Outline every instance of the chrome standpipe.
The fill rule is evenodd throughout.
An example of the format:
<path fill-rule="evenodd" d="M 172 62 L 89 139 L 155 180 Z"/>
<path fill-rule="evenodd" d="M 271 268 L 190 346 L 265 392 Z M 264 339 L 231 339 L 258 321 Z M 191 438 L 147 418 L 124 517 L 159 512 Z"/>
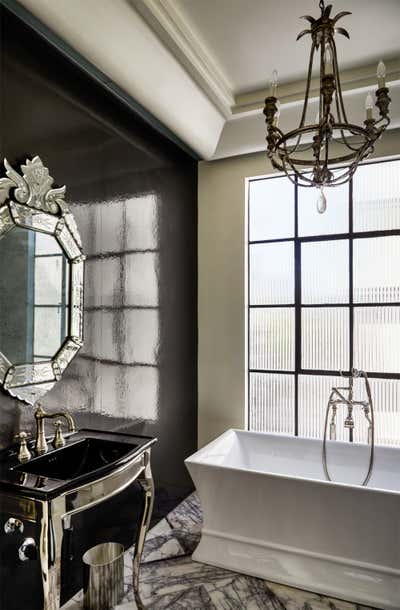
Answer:
<path fill-rule="evenodd" d="M 349 383 L 348 387 L 333 387 L 330 394 L 327 406 L 325 417 L 322 457 L 324 472 L 327 480 L 331 481 L 327 463 L 327 447 L 328 425 L 329 424 L 329 440 L 333 441 L 337 439 L 337 427 L 336 420 L 338 407 L 341 406 L 347 408 L 347 414 L 345 419 L 344 426 L 350 433 L 350 440 L 352 440 L 353 431 L 355 427 L 353 412 L 355 407 L 361 407 L 368 424 L 368 432 L 367 441 L 370 448 L 369 466 L 366 476 L 361 486 L 366 486 L 371 478 L 374 460 L 375 432 L 374 412 L 372 396 L 369 381 L 366 373 L 353 368 L 349 377 Z M 364 378 L 367 397 L 367 401 L 354 401 L 353 390 L 354 379 L 359 377 Z M 330 412 L 332 417 L 329 422 Z"/>

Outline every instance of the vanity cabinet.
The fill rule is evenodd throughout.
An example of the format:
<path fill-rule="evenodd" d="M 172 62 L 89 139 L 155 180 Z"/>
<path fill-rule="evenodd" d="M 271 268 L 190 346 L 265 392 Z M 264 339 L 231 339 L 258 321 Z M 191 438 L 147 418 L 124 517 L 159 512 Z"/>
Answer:
<path fill-rule="evenodd" d="M 71 434 L 68 438 L 66 447 L 59 449 L 20 465 L 16 459 L 16 447 L 0 452 L 0 483 L 0 610 L 56 610 L 82 587 L 82 555 L 89 548 L 103 542 L 121 542 L 126 548 L 136 542 L 133 560 L 133 586 L 137 593 L 141 553 L 150 521 L 154 496 L 154 488 L 151 471 L 151 447 L 156 439 L 113 433 L 107 433 L 86 430 Z M 73 449 L 88 439 L 120 446 L 126 443 L 127 453 L 117 459 L 89 472 L 61 480 L 50 476 L 39 476 L 35 471 L 55 469 L 54 464 L 62 463 L 62 455 L 66 448 Z M 64 468 L 72 468 L 71 460 Z"/>

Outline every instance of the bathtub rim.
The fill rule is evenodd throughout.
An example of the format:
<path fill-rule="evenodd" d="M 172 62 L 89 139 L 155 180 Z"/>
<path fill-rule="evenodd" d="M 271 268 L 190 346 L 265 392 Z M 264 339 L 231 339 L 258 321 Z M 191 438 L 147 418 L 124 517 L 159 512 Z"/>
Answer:
<path fill-rule="evenodd" d="M 276 432 L 263 432 L 246 430 L 235 428 L 230 428 L 201 448 L 184 460 L 187 467 L 191 464 L 204 466 L 225 471 L 244 472 L 258 475 L 284 479 L 291 481 L 295 480 L 337 487 L 362 491 L 364 493 L 380 493 L 395 496 L 400 496 L 400 490 L 390 490 L 378 487 L 371 487 L 348 483 L 333 481 L 302 476 L 293 476 L 285 474 L 274 473 L 251 468 L 237 467 L 209 462 L 202 461 L 202 457 L 207 454 L 207 450 L 219 444 L 224 438 L 234 434 L 254 436 L 272 437 L 309 442 L 320 445 L 322 450 L 322 440 L 314 437 L 296 437 L 282 433 Z M 379 451 L 400 451 L 397 447 L 388 447 L 384 445 L 376 445 L 375 449 L 379 448 Z M 345 441 L 328 441 L 329 444 L 333 443 L 346 447 L 349 443 Z M 353 442 L 353 446 L 365 446 L 365 444 Z"/>

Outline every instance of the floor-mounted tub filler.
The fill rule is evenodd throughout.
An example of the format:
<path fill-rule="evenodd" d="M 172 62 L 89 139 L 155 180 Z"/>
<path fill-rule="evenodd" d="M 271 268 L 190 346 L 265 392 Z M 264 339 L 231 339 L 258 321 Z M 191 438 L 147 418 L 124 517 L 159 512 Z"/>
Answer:
<path fill-rule="evenodd" d="M 204 522 L 201 541 L 193 556 L 194 560 L 304 589 L 387 610 L 400 610 L 400 449 L 375 446 L 373 473 L 366 487 L 359 485 L 366 473 L 370 451 L 367 445 L 328 441 L 327 446 L 332 481 L 327 481 L 321 460 L 322 441 L 274 434 L 229 430 L 185 461 L 198 491 L 204 515 Z"/>

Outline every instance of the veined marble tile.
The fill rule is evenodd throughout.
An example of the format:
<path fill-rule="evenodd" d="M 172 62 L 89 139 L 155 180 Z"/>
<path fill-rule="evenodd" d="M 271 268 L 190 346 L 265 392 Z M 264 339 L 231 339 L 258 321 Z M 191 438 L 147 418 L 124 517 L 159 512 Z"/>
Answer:
<path fill-rule="evenodd" d="M 146 541 L 152 539 L 150 538 L 158 536 L 160 535 L 167 534 L 171 531 L 172 527 L 171 526 L 165 518 L 164 518 L 155 525 L 148 533 L 146 539 Z"/>
<path fill-rule="evenodd" d="M 193 493 L 185 500 L 173 511 L 166 517 L 169 524 L 175 529 L 186 530 L 188 529 L 193 532 L 201 531 L 202 523 L 202 515 L 200 503 L 197 494 Z"/>

